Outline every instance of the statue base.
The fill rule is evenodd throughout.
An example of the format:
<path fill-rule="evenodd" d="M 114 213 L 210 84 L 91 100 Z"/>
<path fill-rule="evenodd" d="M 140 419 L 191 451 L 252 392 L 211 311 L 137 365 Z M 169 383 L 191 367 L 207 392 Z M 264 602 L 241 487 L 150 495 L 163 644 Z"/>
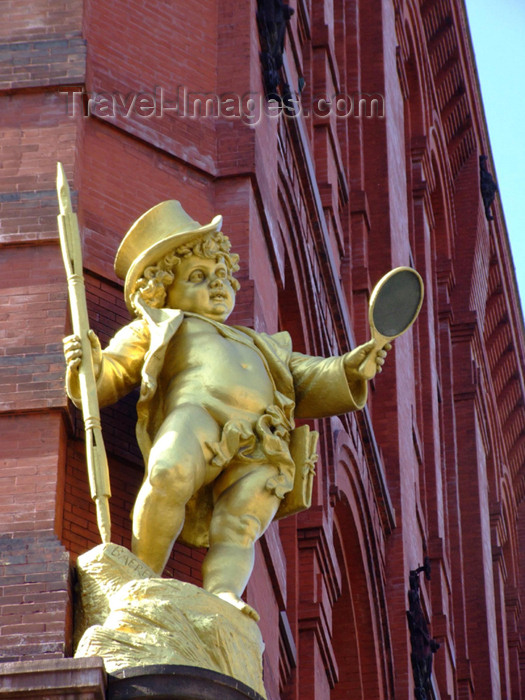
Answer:
<path fill-rule="evenodd" d="M 129 668 L 109 676 L 106 700 L 136 700 L 146 697 L 151 700 L 164 700 L 168 698 L 175 700 L 229 700 L 263 700 L 262 696 L 257 693 L 251 688 L 231 677 L 208 670 L 187 666 L 178 666 L 161 665 L 155 666 Z"/>
<path fill-rule="evenodd" d="M 217 672 L 236 679 L 266 698 L 262 678 L 262 654 L 264 647 L 259 629 L 255 621 L 228 603 L 194 585 L 174 580 L 160 578 L 127 549 L 113 544 L 100 545 L 79 557 L 77 564 L 79 588 L 76 605 L 75 636 L 78 640 L 75 657 L 102 657 L 107 671 L 111 673 L 138 666 L 142 667 L 163 665 L 190 666 Z"/>

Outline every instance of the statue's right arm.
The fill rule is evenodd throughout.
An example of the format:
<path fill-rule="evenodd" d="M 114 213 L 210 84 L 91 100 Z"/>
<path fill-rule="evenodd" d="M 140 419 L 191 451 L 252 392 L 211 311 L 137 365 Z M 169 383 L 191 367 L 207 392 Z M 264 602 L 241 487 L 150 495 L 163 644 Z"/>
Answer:
<path fill-rule="evenodd" d="M 114 403 L 140 383 L 141 373 L 144 357 L 149 347 L 150 337 L 146 323 L 140 320 L 136 320 L 124 327 L 116 334 L 107 347 L 102 352 L 99 339 L 91 329 L 88 334 L 91 343 L 94 371 L 97 384 L 97 392 L 99 403 L 101 407 Z M 79 337 L 74 335 L 64 338 L 64 352 L 67 366 L 66 381 L 66 389 L 69 396 L 77 406 L 80 406 L 80 395 L 78 371 L 82 355 Z"/>

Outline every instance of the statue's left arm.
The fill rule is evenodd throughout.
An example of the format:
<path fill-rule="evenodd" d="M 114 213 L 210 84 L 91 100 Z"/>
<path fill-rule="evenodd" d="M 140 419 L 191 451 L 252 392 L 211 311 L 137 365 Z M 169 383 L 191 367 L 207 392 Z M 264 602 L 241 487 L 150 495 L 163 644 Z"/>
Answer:
<path fill-rule="evenodd" d="M 290 360 L 290 368 L 294 382 L 296 406 L 295 415 L 299 418 L 317 418 L 338 415 L 363 408 L 367 398 L 367 381 L 360 373 L 360 367 L 374 347 L 373 340 L 344 355 L 326 358 L 308 356 L 300 353 L 292 352 Z M 382 351 L 377 360 L 377 371 L 380 371 L 387 352 Z"/>

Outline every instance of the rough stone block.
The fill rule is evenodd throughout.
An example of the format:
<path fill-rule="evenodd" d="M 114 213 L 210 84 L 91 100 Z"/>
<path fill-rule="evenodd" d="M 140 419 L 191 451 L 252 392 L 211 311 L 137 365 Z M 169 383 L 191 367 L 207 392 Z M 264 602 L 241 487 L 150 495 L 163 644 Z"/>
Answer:
<path fill-rule="evenodd" d="M 218 597 L 188 583 L 156 577 L 154 572 L 126 549 L 117 545 L 98 545 L 78 559 L 79 593 L 77 608 L 81 637 L 76 650 L 76 657 L 101 656 L 109 673 L 129 667 L 164 664 L 193 666 L 218 672 L 233 677 L 265 696 L 262 680 L 262 654 L 264 646 L 259 629 L 255 621 Z"/>

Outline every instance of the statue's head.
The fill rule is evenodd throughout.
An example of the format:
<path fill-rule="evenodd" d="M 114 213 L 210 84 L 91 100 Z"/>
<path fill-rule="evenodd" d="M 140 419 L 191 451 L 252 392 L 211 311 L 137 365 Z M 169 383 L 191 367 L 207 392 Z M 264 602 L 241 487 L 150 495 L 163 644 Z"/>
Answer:
<path fill-rule="evenodd" d="M 132 313 L 139 313 L 134 300 L 139 295 L 141 303 L 156 308 L 167 306 L 197 313 L 221 321 L 226 320 L 234 307 L 235 295 L 240 285 L 233 275 L 239 268 L 237 255 L 230 253 L 230 240 L 221 232 L 222 216 L 216 216 L 210 224 L 203 226 L 189 217 L 178 201 L 170 200 L 151 208 L 133 224 L 120 245 L 115 261 L 115 273 L 126 282 L 124 290 L 126 304 Z"/>

